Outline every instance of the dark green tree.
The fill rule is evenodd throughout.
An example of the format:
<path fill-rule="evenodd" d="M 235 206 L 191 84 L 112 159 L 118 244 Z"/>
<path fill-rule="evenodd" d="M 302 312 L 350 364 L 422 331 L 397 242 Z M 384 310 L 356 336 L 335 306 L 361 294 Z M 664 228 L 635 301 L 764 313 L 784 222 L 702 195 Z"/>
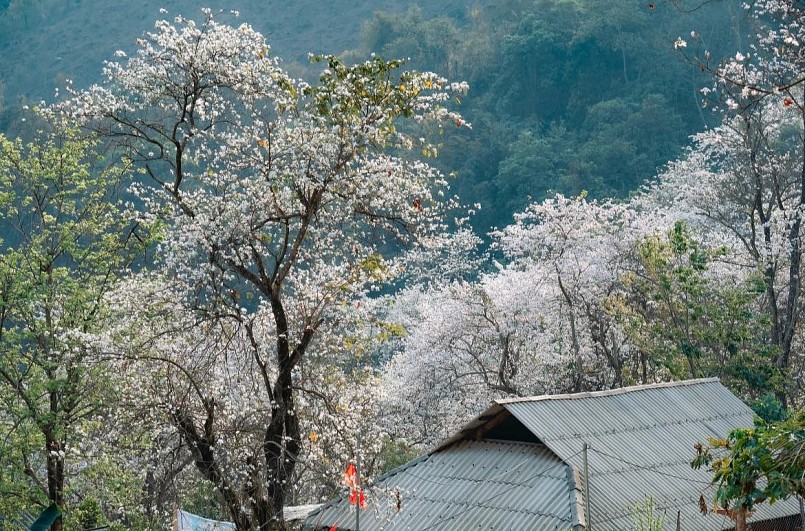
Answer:
<path fill-rule="evenodd" d="M 720 281 L 709 272 L 723 256 L 724 250 L 705 248 L 694 236 L 686 225 L 680 222 L 666 236 L 649 236 L 637 244 L 635 268 L 623 277 L 625 292 L 612 300 L 611 310 L 624 326 L 624 331 L 640 353 L 640 380 L 645 381 L 652 374 L 659 373 L 674 379 L 718 376 L 737 394 L 745 398 L 758 398 L 765 393 L 778 390 L 782 383 L 780 374 L 773 362 L 774 349 L 768 345 L 765 334 L 767 325 L 755 309 L 763 294 L 762 279 L 754 277 L 747 282 L 733 284 L 728 281 Z"/>
<path fill-rule="evenodd" d="M 776 423 L 768 423 L 758 420 L 753 428 L 733 429 L 725 439 L 710 439 L 704 444 L 696 444 L 697 454 L 690 466 L 697 469 L 705 467 L 713 474 L 713 483 L 717 488 L 714 501 L 714 510 L 721 510 L 736 520 L 736 531 L 746 530 L 747 515 L 756 505 L 767 502 L 771 503 L 794 496 L 805 497 L 805 411 L 800 411 L 787 420 Z"/>

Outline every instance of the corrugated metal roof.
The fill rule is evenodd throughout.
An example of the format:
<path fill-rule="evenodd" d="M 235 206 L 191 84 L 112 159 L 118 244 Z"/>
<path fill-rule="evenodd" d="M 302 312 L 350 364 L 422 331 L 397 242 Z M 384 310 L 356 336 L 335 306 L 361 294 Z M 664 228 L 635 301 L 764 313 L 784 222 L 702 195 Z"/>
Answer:
<path fill-rule="evenodd" d="M 695 455 L 694 445 L 711 437 L 725 437 L 733 428 L 753 426 L 753 412 L 716 379 L 703 379 L 669 384 L 660 384 L 591 393 L 499 401 L 499 405 L 509 411 L 564 461 L 579 469 L 583 467 L 582 449 L 585 443 L 589 446 L 590 492 L 592 526 L 597 531 L 621 531 L 629 528 L 629 516 L 637 502 L 650 495 L 658 507 L 665 510 L 668 524 L 674 522 L 680 510 L 683 527 L 701 530 L 719 530 L 733 525 L 721 515 L 700 515 L 698 504 L 700 493 L 709 504 L 713 497 L 713 488 L 709 486 L 710 475 L 704 470 L 693 470 L 689 465 Z M 793 500 L 772 505 L 761 504 L 750 522 L 798 513 L 798 504 Z"/>
<path fill-rule="evenodd" d="M 577 492 L 572 470 L 542 444 L 505 441 L 462 441 L 450 447 L 426 456 L 380 478 L 367 491 L 368 508 L 360 513 L 360 531 L 402 530 L 431 531 L 482 529 L 486 530 L 535 531 L 581 529 L 577 525 Z M 355 508 L 342 498 L 309 515 L 305 529 L 327 529 L 336 523 L 341 530 L 354 528 Z M 398 492 L 401 502 L 400 511 L 396 506 Z"/>
<path fill-rule="evenodd" d="M 695 455 L 694 445 L 711 437 L 725 437 L 733 428 L 753 426 L 753 412 L 715 379 L 702 379 L 585 393 L 499 400 L 431 453 L 379 479 L 371 496 L 370 509 L 361 512 L 361 531 L 410 530 L 416 531 L 486 529 L 525 530 L 584 529 L 585 519 L 578 476 L 583 467 L 583 449 L 586 442 L 590 475 L 591 528 L 597 531 L 621 531 L 632 528 L 628 518 L 636 506 L 650 496 L 657 507 L 666 514 L 666 527 L 674 524 L 679 514 L 682 529 L 704 531 L 728 529 L 734 525 L 724 516 L 700 514 L 698 501 L 701 494 L 709 505 L 714 493 L 707 470 L 693 470 L 689 465 Z M 342 499 L 329 504 L 306 519 L 306 529 L 322 529 L 338 523 L 338 529 L 353 529 L 355 508 Z M 475 441 L 491 426 L 510 413 L 543 443 L 517 443 L 509 441 Z M 798 504 L 794 500 L 758 505 L 750 523 L 799 513 Z M 395 487 L 403 493 L 402 511 L 397 511 L 392 498 Z"/>

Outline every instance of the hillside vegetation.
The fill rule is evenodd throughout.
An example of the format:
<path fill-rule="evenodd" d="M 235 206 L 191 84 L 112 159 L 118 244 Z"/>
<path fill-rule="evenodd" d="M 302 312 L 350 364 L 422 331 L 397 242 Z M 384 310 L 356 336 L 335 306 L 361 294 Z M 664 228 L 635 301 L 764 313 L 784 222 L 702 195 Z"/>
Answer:
<path fill-rule="evenodd" d="M 408 60 L 408 67 L 432 71 L 469 82 L 471 91 L 462 102 L 462 112 L 475 126 L 469 136 L 444 138 L 437 166 L 458 176 L 453 187 L 467 203 L 481 203 L 482 209 L 472 223 L 483 233 L 491 227 L 508 225 L 514 212 L 555 192 L 574 195 L 586 190 L 593 197 L 625 197 L 681 151 L 689 136 L 712 123 L 711 113 L 702 110 L 699 89 L 705 79 L 675 52 L 672 41 L 696 28 L 713 54 L 741 43 L 742 13 L 726 2 L 708 3 L 688 14 L 668 4 L 599 1 L 509 0 L 502 2 L 395 2 L 384 0 L 324 3 L 311 0 L 288 3 L 252 0 L 236 3 L 210 2 L 211 9 L 238 9 L 241 18 L 266 36 L 275 53 L 295 75 L 311 77 L 307 52 L 343 54 L 348 60 L 361 60 L 371 53 Z M 0 13 L 0 106 L 0 129 L 14 134 L 24 132 L 17 113 L 21 105 L 53 100 L 55 89 L 63 90 L 68 78 L 79 88 L 101 80 L 101 64 L 119 50 L 132 51 L 136 39 L 152 29 L 155 17 L 196 16 L 200 7 L 191 1 L 172 2 L 167 16 L 159 13 L 163 3 L 152 1 L 122 4 L 108 1 L 10 1 Z"/>

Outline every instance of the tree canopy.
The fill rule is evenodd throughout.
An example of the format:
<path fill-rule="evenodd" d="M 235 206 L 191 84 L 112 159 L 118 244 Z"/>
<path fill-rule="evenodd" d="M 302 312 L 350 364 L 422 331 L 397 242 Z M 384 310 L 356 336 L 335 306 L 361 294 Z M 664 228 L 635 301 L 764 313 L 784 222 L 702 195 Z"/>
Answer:
<path fill-rule="evenodd" d="M 453 128 L 470 125 L 450 109 L 451 99 L 467 89 L 434 74 L 400 70 L 400 63 L 375 57 L 351 67 L 334 57 L 321 57 L 326 65 L 316 85 L 294 80 L 280 68 L 263 37 L 248 25 L 229 26 L 207 9 L 204 21 L 157 22 L 156 30 L 140 41 L 137 54 L 106 65 L 108 84 L 72 93 L 72 97 L 48 111 L 75 120 L 124 151 L 146 180 L 136 187 L 144 218 L 164 228 L 152 290 L 121 294 L 120 322 L 130 326 L 119 329 L 120 358 L 142 360 L 165 380 L 156 401 L 190 453 L 200 474 L 220 492 L 230 517 L 240 530 L 284 528 L 282 513 L 299 463 L 303 462 L 302 395 L 321 396 L 326 384 L 316 379 L 329 351 L 335 358 L 350 351 L 343 326 L 344 307 L 415 269 L 417 263 L 432 266 L 431 253 L 441 253 L 450 237 L 443 217 L 456 206 L 441 174 L 419 158 L 401 155 L 416 148 L 427 155 L 435 149 L 422 138 L 405 136 L 394 124 L 402 120 Z M 156 342 L 169 333 L 175 339 L 167 350 Z M 305 365 L 311 356 L 316 360 L 310 370 Z M 173 316 L 164 323 L 165 310 Z"/>
<path fill-rule="evenodd" d="M 4 443 L 0 452 L 0 485 L 3 513 L 11 515 L 33 506 L 64 505 L 71 496 L 86 497 L 79 485 L 93 465 L 93 442 L 84 440 L 95 421 L 110 413 L 113 379 L 109 366 L 101 360 L 91 338 L 101 330 L 108 311 L 105 298 L 147 243 L 147 232 L 124 212 L 120 188 L 130 169 L 125 165 L 106 162 L 93 152 L 93 143 L 79 138 L 75 131 L 59 129 L 40 135 L 35 143 L 25 144 L 0 136 L 0 225 L 5 238 L 0 247 L 0 421 Z M 62 529 L 61 518 L 51 529 Z"/>

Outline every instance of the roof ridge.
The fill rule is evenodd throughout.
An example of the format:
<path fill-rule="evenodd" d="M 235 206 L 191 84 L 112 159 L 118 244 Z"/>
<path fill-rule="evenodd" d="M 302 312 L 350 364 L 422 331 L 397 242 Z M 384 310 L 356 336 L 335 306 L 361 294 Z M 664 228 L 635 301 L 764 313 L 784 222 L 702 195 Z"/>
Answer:
<path fill-rule="evenodd" d="M 500 399 L 495 399 L 494 404 L 503 405 L 511 403 L 532 402 L 550 400 L 575 400 L 606 396 L 611 396 L 654 389 L 698 385 L 716 382 L 720 382 L 719 378 L 713 377 L 711 378 L 705 378 L 647 384 L 619 388 L 607 390 L 559 394 L 550 394 L 527 397 L 519 397 Z"/>

